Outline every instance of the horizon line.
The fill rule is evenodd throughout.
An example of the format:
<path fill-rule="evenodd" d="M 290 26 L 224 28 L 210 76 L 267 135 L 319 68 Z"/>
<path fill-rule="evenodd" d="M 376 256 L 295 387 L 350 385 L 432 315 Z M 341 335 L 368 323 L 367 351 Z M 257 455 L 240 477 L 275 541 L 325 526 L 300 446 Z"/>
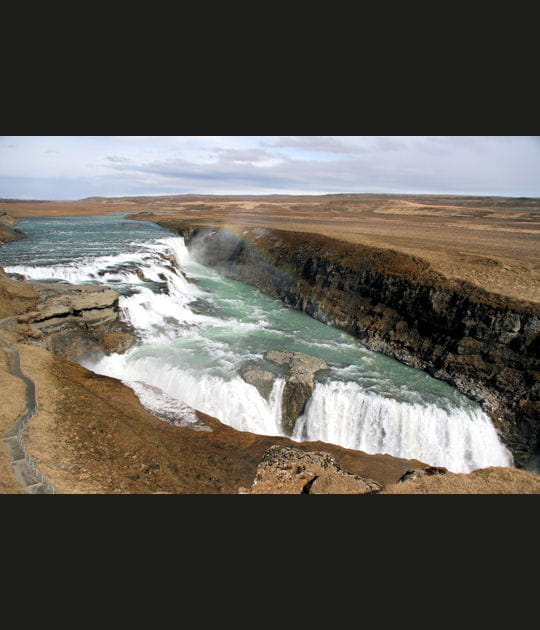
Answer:
<path fill-rule="evenodd" d="M 466 193 L 444 192 L 346 192 L 321 192 L 317 193 L 311 192 L 251 193 L 160 193 L 93 195 L 76 199 L 47 199 L 28 197 L 0 197 L 0 202 L 57 202 L 61 203 L 70 202 L 77 202 L 104 199 L 143 198 L 148 197 L 158 198 L 163 197 L 287 197 L 313 197 L 336 196 L 430 196 L 461 197 L 478 197 L 526 199 L 540 199 L 540 196 L 497 193 Z"/>

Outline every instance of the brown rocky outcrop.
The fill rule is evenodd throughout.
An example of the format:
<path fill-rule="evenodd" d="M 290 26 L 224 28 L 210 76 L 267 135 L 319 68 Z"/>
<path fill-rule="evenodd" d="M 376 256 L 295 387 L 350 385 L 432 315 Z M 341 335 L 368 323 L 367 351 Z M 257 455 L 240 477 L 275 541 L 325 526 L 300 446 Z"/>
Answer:
<path fill-rule="evenodd" d="M 342 468 L 329 453 L 308 451 L 290 447 L 276 445 L 267 450 L 257 468 L 256 474 L 250 489 L 240 488 L 239 493 L 244 494 L 369 494 L 379 492 L 383 486 L 375 480 L 346 472 Z"/>
<path fill-rule="evenodd" d="M 107 333 L 99 338 L 99 344 L 103 347 L 107 354 L 119 353 L 123 353 L 133 345 L 135 341 L 135 337 L 133 334 L 126 332 L 113 332 L 111 333 Z"/>
<path fill-rule="evenodd" d="M 6 212 L 0 210 L 0 225 L 10 227 L 14 226 L 19 224 L 19 221 L 10 215 Z"/>
<path fill-rule="evenodd" d="M 486 291 L 464 281 L 452 280 L 435 271 L 423 260 L 404 253 L 335 240 L 321 235 L 260 228 L 243 229 L 240 237 L 235 231 L 199 226 L 185 222 L 166 226 L 183 235 L 187 244 L 203 263 L 217 268 L 226 276 L 248 283 L 323 322 L 343 329 L 357 337 L 370 349 L 381 352 L 415 368 L 421 369 L 456 387 L 467 396 L 479 402 L 492 419 L 501 437 L 512 452 L 517 466 L 523 467 L 540 452 L 539 420 L 540 416 L 540 307 L 535 303 L 522 301 Z"/>
<path fill-rule="evenodd" d="M 25 233 L 18 229 L 12 227 L 20 223 L 17 220 L 4 211 L 0 211 L 0 245 L 7 242 L 18 240 L 28 237 Z"/>
<path fill-rule="evenodd" d="M 104 353 L 123 352 L 135 342 L 135 336 L 127 324 L 120 321 L 118 305 L 119 294 L 112 290 L 98 285 L 71 285 L 63 283 L 50 283 L 28 282 L 38 297 L 33 309 L 18 317 L 20 339 L 55 352 L 71 360 L 78 361 L 83 358 L 96 357 Z"/>
<path fill-rule="evenodd" d="M 34 308 L 39 301 L 39 297 L 33 287 L 31 283 L 22 281 L 15 280 L 7 275 L 4 270 L 0 266 L 0 319 L 19 314 Z"/>
<path fill-rule="evenodd" d="M 467 473 L 433 473 L 427 472 L 423 474 L 419 471 L 411 476 L 407 473 L 397 482 L 388 485 L 379 493 L 384 495 L 401 494 L 449 494 L 453 495 L 464 494 L 509 494 L 513 495 L 522 494 L 540 494 L 540 477 L 528 471 L 505 467 L 487 467 Z"/>

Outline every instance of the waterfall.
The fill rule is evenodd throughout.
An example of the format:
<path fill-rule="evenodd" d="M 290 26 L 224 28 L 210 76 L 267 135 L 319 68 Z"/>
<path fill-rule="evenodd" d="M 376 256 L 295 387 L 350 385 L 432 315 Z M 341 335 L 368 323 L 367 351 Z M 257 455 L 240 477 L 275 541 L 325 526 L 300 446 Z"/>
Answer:
<path fill-rule="evenodd" d="M 145 406 L 159 416 L 185 426 L 199 427 L 193 408 L 213 416 L 236 429 L 269 435 L 281 435 L 281 400 L 285 379 L 276 376 L 268 401 L 239 375 L 246 362 L 261 362 L 267 349 L 290 349 L 322 357 L 332 366 L 324 381 L 318 382 L 302 416 L 297 421 L 292 438 L 298 441 L 319 440 L 370 453 L 384 453 L 447 468 L 454 472 L 467 472 L 487 466 L 512 466 L 512 457 L 498 437 L 491 421 L 477 405 L 434 379 L 360 347 L 351 337 L 284 306 L 253 288 L 225 279 L 194 261 L 181 237 L 148 238 L 120 243 L 115 254 L 98 255 L 100 234 L 87 252 L 79 252 L 71 261 L 58 253 L 58 264 L 54 264 L 54 250 L 48 251 L 45 264 L 36 264 L 31 257 L 5 267 L 6 272 L 21 274 L 30 279 L 104 284 L 119 291 L 122 317 L 135 327 L 142 342 L 125 353 L 106 356 L 96 362 L 82 362 L 89 370 L 118 378 L 131 387 Z M 33 243 L 19 241 L 11 245 L 10 254 Z M 84 223 L 88 230 L 93 223 L 87 218 Z"/>
<path fill-rule="evenodd" d="M 317 385 L 303 415 L 297 420 L 293 438 L 299 440 L 319 440 L 370 453 L 387 453 L 397 457 L 416 459 L 435 466 L 443 466 L 454 472 L 467 472 L 489 466 L 512 466 L 512 456 L 500 441 L 488 416 L 478 408 L 461 408 L 454 405 L 448 409 L 431 404 L 405 403 L 366 391 L 354 382 L 339 382 L 335 381 Z"/>

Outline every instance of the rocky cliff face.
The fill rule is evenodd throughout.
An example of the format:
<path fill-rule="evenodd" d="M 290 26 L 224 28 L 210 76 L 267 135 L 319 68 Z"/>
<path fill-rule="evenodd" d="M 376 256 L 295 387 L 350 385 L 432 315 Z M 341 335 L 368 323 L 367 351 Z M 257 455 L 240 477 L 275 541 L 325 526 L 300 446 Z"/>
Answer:
<path fill-rule="evenodd" d="M 513 452 L 516 466 L 524 468 L 529 458 L 540 451 L 538 421 L 540 408 L 539 391 L 540 310 L 537 304 L 521 302 L 485 291 L 470 284 L 451 280 L 433 271 L 425 261 L 396 252 L 347 243 L 317 235 L 255 228 L 236 232 L 184 224 L 177 228 L 194 254 L 205 264 L 219 268 L 224 275 L 250 284 L 325 323 L 342 328 L 361 340 L 369 348 L 383 353 L 450 383 L 471 398 L 479 402 L 492 419 L 503 440 Z"/>

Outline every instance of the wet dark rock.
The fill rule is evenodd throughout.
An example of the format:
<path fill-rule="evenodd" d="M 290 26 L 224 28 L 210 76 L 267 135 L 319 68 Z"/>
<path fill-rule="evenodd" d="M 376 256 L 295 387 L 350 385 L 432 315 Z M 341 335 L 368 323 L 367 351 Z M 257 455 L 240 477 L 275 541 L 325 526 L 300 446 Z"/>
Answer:
<path fill-rule="evenodd" d="M 157 253 L 161 259 L 167 261 L 172 268 L 179 268 L 178 262 L 174 256 L 172 255 L 165 254 L 161 252 Z"/>
<path fill-rule="evenodd" d="M 282 427 L 286 435 L 292 435 L 297 420 L 302 415 L 315 387 L 314 376 L 318 371 L 329 368 L 324 360 L 302 353 L 290 351 L 268 351 L 262 356 L 267 360 L 279 365 L 284 366 L 288 369 L 288 377 L 284 388 L 282 400 Z"/>
<path fill-rule="evenodd" d="M 397 481 L 402 482 L 409 480 L 415 480 L 419 478 L 428 476 L 437 475 L 447 474 L 449 472 L 447 468 L 441 467 L 428 466 L 428 467 L 417 468 L 406 471 L 402 477 Z"/>
<path fill-rule="evenodd" d="M 139 278 L 142 281 L 146 283 L 152 283 L 153 281 L 145 276 L 144 272 L 139 268 L 136 269 L 136 274 Z"/>
<path fill-rule="evenodd" d="M 195 313 L 206 315 L 211 314 L 214 310 L 214 306 L 208 302 L 199 298 L 198 298 L 188 303 L 189 308 Z"/>

